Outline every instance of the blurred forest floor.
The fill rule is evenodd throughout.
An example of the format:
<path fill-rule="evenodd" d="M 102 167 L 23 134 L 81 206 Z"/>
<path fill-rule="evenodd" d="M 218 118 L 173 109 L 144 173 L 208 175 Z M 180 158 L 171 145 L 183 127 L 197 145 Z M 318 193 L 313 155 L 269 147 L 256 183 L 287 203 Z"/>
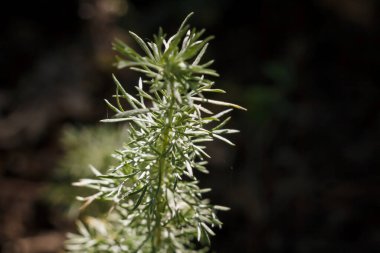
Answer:
<path fill-rule="evenodd" d="M 0 20 L 0 202 L 0 248 L 4 253 L 20 252 L 25 253 L 60 252 L 66 231 L 73 229 L 73 222 L 65 218 L 64 213 L 45 202 L 41 195 L 50 183 L 63 152 L 59 139 L 65 125 L 90 126 L 109 114 L 102 99 L 110 97 L 114 90 L 110 74 L 115 71 L 125 85 L 134 86 L 138 76 L 129 72 L 117 72 L 112 65 L 114 54 L 111 49 L 111 42 L 116 37 L 131 43 L 126 30 L 132 30 L 149 39 L 161 25 L 169 34 L 175 30 L 183 18 L 193 10 L 195 14 L 190 23 L 217 36 L 210 46 L 208 58 L 216 59 L 215 67 L 222 76 L 216 84 L 230 92 L 223 98 L 249 108 L 247 113 L 235 112 L 231 126 L 243 131 L 234 137 L 236 148 L 229 148 L 220 143 L 211 144 L 211 175 L 201 177 L 202 186 L 214 188 L 210 196 L 212 202 L 232 207 L 231 211 L 220 215 L 225 224 L 214 239 L 212 248 L 219 252 L 380 252 L 379 181 L 380 93 L 378 75 L 380 54 L 379 47 L 379 3 L 373 0 L 253 1 L 249 5 L 243 1 L 221 0 L 147 1 L 99 0 L 53 1 L 36 0 L 23 3 L 10 2 Z"/>

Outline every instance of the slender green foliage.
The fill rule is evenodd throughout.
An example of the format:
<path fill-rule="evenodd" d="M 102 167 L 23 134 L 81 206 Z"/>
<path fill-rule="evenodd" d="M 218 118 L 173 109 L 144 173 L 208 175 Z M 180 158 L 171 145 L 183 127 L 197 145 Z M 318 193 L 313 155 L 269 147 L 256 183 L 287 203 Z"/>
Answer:
<path fill-rule="evenodd" d="M 98 124 L 94 126 L 75 127 L 70 125 L 64 127 L 62 133 L 60 143 L 64 154 L 60 160 L 52 176 L 52 183 L 41 193 L 41 197 L 51 206 L 58 210 L 70 220 L 78 218 L 79 213 L 80 203 L 74 200 L 76 195 L 81 194 L 87 194 L 91 193 L 91 189 L 83 188 L 74 188 L 69 184 L 84 177 L 89 177 L 93 174 L 89 168 L 91 166 L 98 168 L 101 172 L 105 171 L 110 167 L 117 165 L 117 161 L 110 156 L 115 149 L 121 147 L 123 143 L 128 137 L 127 133 L 122 125 L 114 125 Z M 108 203 L 96 202 L 88 211 L 93 215 L 98 214 L 107 209 Z"/>
<path fill-rule="evenodd" d="M 223 135 L 239 132 L 236 130 L 223 128 L 230 118 L 223 119 L 233 108 L 245 109 L 237 105 L 205 98 L 206 93 L 224 93 L 223 90 L 213 88 L 214 84 L 208 77 L 217 77 L 217 73 L 209 67 L 213 61 L 202 63 L 202 58 L 212 37 L 201 39 L 204 30 L 189 29 L 187 22 L 190 14 L 184 21 L 176 33 L 167 40 L 161 28 L 152 41 L 146 42 L 134 33 L 130 33 L 145 54 L 140 54 L 119 40 L 114 43 L 114 48 L 120 55 L 117 59 L 117 68 L 128 67 L 145 75 L 140 78 L 136 87 L 137 95 L 133 96 L 126 91 L 114 75 L 113 79 L 117 87 L 115 96 L 116 103 L 105 102 L 115 113 L 114 117 L 103 122 L 129 121 L 129 141 L 112 155 L 119 163 L 104 174 L 93 168 L 96 178 L 80 180 L 76 185 L 94 189 L 95 193 L 91 196 L 82 198 L 86 205 L 97 199 L 113 202 L 113 206 L 107 216 L 103 219 L 88 218 L 86 226 L 79 222 L 79 234 L 70 234 L 66 246 L 70 252 L 205 252 L 208 248 L 198 249 L 202 245 L 209 244 L 210 236 L 214 236 L 214 228 L 222 225 L 216 215 L 216 210 L 228 210 L 227 207 L 212 205 L 202 195 L 211 189 L 201 189 L 196 178 L 196 171 L 208 173 L 206 166 L 208 156 L 202 143 L 218 139 L 232 145 Z M 205 107 L 208 103 L 228 107 L 224 110 L 215 114 Z"/>

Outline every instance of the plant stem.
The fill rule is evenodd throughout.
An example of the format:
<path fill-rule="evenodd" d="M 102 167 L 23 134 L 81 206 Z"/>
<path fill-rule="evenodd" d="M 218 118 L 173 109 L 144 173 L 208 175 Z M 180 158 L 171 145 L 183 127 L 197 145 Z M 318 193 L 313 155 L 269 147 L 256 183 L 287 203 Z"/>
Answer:
<path fill-rule="evenodd" d="M 172 127 L 173 115 L 173 108 L 175 100 L 173 96 L 171 96 L 170 104 L 167 115 L 167 124 L 164 128 L 162 132 L 162 142 L 159 162 L 158 163 L 158 181 L 156 195 L 155 197 L 156 201 L 156 207 L 155 212 L 156 220 L 153 235 L 152 246 L 153 252 L 160 248 L 161 240 L 161 212 L 163 212 L 165 207 L 161 199 L 161 194 L 164 182 L 164 175 L 166 175 L 167 169 L 166 160 L 167 150 L 169 145 L 170 137 L 170 131 Z"/>

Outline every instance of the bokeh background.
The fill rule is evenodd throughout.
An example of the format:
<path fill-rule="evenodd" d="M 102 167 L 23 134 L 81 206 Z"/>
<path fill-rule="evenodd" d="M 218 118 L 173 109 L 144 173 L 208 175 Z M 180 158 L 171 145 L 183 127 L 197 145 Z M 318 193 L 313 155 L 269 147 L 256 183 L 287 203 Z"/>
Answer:
<path fill-rule="evenodd" d="M 207 58 L 217 59 L 214 66 L 221 75 L 217 82 L 218 87 L 226 89 L 229 94 L 218 97 L 247 107 L 249 112 L 234 112 L 232 126 L 241 129 L 241 133 L 232 137 L 237 146 L 232 148 L 218 142 L 210 145 L 210 175 L 201 176 L 202 186 L 214 188 L 208 196 L 215 203 L 230 206 L 232 211 L 220 214 L 224 226 L 213 239 L 212 250 L 218 252 L 380 252 L 380 179 L 379 175 L 380 143 L 379 34 L 379 2 L 375 0 L 317 0 L 303 1 L 261 0 L 249 1 L 227 0 L 164 0 L 160 1 L 138 0 L 99 0 L 53 1 L 36 0 L 32 1 L 5 1 L 1 6 L 0 26 L 0 252 L 44 253 L 61 251 L 65 233 L 75 228 L 60 204 L 61 197 L 76 195 L 76 189 L 55 192 L 46 190 L 58 183 L 56 175 L 65 172 L 61 161 L 71 149 L 71 145 L 61 141 L 65 129 L 93 127 L 110 113 L 102 100 L 111 96 L 115 88 L 110 75 L 115 72 L 127 87 L 135 85 L 137 75 L 128 71 L 117 71 L 112 65 L 114 55 L 109 44 L 117 37 L 135 46 L 126 31 L 133 30 L 144 38 L 150 38 L 161 25 L 169 34 L 174 32 L 184 17 L 191 11 L 196 12 L 189 23 L 217 36 L 209 48 Z M 96 142 L 105 132 L 87 135 L 87 149 L 99 146 Z M 71 136 L 74 143 L 84 135 L 74 131 Z"/>

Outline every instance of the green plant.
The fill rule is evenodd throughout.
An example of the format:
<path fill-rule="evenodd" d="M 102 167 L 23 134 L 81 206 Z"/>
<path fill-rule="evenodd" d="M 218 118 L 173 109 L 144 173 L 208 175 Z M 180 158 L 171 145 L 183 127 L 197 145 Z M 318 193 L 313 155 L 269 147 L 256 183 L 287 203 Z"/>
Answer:
<path fill-rule="evenodd" d="M 83 195 L 92 193 L 90 189 L 82 188 L 79 191 L 70 186 L 70 183 L 85 177 L 92 177 L 92 172 L 88 169 L 89 165 L 99 169 L 103 173 L 113 166 L 117 165 L 117 161 L 109 155 L 116 149 L 122 147 L 123 142 L 127 141 L 127 132 L 125 127 L 101 124 L 103 125 L 77 127 L 70 125 L 64 127 L 60 139 L 60 143 L 64 153 L 53 173 L 52 178 L 52 183 L 45 189 L 41 195 L 44 200 L 56 210 L 60 210 L 63 215 L 70 219 L 74 219 L 78 218 L 80 204 L 75 199 L 77 194 Z M 98 214 L 103 208 L 98 205 L 93 205 L 91 209 L 91 214 Z"/>
<path fill-rule="evenodd" d="M 96 193 L 88 197 L 81 198 L 87 205 L 96 199 L 108 200 L 113 204 L 108 215 L 103 219 L 89 218 L 87 226 L 79 222 L 79 235 L 70 234 L 66 246 L 69 251 L 76 252 L 200 252 L 207 251 L 207 247 L 199 250 L 199 246 L 209 242 L 209 236 L 214 234 L 212 228 L 223 225 L 216 216 L 216 210 L 228 210 L 228 208 L 209 204 L 208 200 L 202 198 L 202 194 L 211 189 L 200 189 L 193 170 L 208 173 L 206 167 L 208 155 L 202 143 L 218 139 L 232 145 L 222 134 L 231 134 L 239 131 L 222 128 L 231 118 L 221 119 L 233 109 L 228 109 L 215 114 L 202 104 L 212 104 L 241 109 L 245 109 L 237 105 L 205 98 L 204 93 L 224 93 L 223 90 L 213 88 L 214 83 L 207 76 L 218 77 L 214 70 L 208 68 L 212 61 L 202 64 L 200 62 L 212 37 L 200 39 L 204 31 L 190 30 L 186 23 L 191 14 L 184 20 L 177 33 L 167 40 L 161 29 L 151 42 L 145 42 L 134 33 L 130 33 L 146 55 L 142 56 L 121 41 L 116 41 L 113 48 L 122 56 L 117 58 L 117 66 L 121 68 L 128 67 L 144 74 L 146 78 L 140 79 L 136 87 L 137 98 L 128 93 L 113 75 L 117 88 L 115 97 L 116 105 L 106 102 L 116 113 L 114 118 L 103 120 L 103 122 L 116 122 L 129 121 L 129 142 L 113 155 L 119 164 L 104 174 L 93 168 L 96 179 L 83 179 L 74 185 L 95 189 Z M 123 99 L 130 106 L 130 110 L 124 110 Z M 149 85 L 149 90 L 145 89 L 143 85 Z"/>

